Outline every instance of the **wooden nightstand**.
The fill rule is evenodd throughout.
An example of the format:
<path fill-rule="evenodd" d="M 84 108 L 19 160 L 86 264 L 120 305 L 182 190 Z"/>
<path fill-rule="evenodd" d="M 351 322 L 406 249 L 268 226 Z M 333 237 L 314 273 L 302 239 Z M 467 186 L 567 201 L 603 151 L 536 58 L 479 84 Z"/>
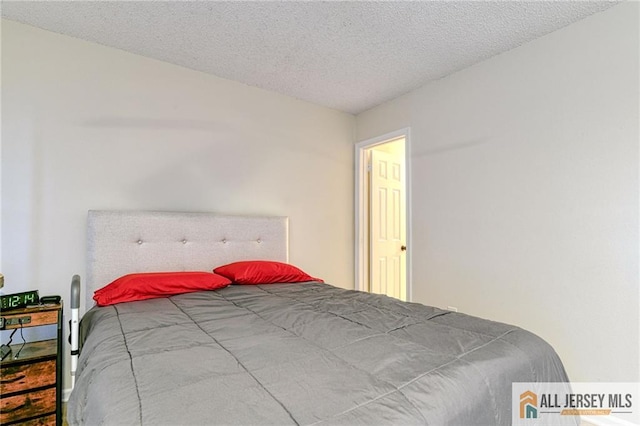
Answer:
<path fill-rule="evenodd" d="M 28 342 L 15 358 L 22 344 L 18 331 L 13 337 L 12 352 L 0 363 L 0 424 L 62 425 L 61 401 L 62 397 L 62 303 L 46 305 L 1 311 L 1 316 L 6 319 L 17 321 L 22 320 L 24 328 L 57 325 L 57 339 Z M 19 324 L 8 324 L 5 329 L 21 328 Z"/>

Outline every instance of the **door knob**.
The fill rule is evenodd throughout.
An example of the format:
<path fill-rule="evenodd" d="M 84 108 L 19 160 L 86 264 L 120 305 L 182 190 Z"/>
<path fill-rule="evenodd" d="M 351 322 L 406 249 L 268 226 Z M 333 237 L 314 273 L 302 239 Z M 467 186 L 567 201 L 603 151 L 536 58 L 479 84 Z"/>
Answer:
<path fill-rule="evenodd" d="M 408 248 L 404 245 L 402 245 L 400 249 L 402 250 L 400 251 L 406 251 L 407 249 Z"/>

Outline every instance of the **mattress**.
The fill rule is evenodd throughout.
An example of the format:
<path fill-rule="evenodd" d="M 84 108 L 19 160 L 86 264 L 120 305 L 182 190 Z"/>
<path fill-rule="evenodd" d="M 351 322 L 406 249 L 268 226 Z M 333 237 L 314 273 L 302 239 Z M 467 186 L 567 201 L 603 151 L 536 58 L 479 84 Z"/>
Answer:
<path fill-rule="evenodd" d="M 82 320 L 83 345 L 79 360 L 75 386 L 68 403 L 67 416 L 70 424 L 145 424 L 149 425 L 252 424 L 302 425 L 357 424 L 507 425 L 511 423 L 511 383 L 516 382 L 547 382 L 568 381 L 562 364 L 552 347 L 536 335 L 517 327 L 379 295 L 341 289 L 327 284 L 313 282 L 245 286 L 233 285 L 220 290 L 199 292 L 91 309 Z"/>

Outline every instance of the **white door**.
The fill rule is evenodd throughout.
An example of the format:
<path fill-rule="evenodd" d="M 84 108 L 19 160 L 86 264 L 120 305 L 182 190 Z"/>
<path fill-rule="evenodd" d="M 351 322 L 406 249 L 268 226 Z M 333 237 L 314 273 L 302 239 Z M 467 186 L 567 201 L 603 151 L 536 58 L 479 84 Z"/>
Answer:
<path fill-rule="evenodd" d="M 403 160 L 396 155 L 372 149 L 369 175 L 370 183 L 370 210 L 370 263 L 370 292 L 384 294 L 406 301 L 406 247 L 405 200 Z"/>

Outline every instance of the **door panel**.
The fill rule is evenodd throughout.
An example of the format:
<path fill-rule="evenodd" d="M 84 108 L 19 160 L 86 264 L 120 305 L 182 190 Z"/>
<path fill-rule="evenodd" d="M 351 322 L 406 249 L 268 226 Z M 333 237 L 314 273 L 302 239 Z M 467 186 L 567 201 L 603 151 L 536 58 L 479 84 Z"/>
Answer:
<path fill-rule="evenodd" d="M 370 266 L 370 288 L 373 293 L 385 294 L 406 301 L 406 268 L 404 251 L 400 248 L 405 244 L 405 215 L 404 172 L 401 158 L 386 152 L 371 150 L 370 183 Z"/>

